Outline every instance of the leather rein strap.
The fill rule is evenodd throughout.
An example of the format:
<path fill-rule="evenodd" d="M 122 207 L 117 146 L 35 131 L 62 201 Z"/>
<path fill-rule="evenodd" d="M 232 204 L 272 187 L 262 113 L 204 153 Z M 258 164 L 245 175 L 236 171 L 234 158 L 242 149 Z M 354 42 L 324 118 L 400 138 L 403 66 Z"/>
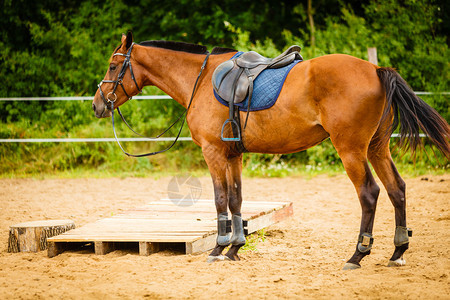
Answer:
<path fill-rule="evenodd" d="M 135 79 L 130 60 L 131 51 L 133 47 L 134 43 L 133 43 L 126 54 L 117 53 L 113 55 L 125 56 L 125 60 L 123 64 L 117 80 L 104 80 L 98 85 L 101 97 L 107 107 L 111 108 L 112 116 L 111 114 L 113 131 L 116 141 L 123 153 L 132 157 L 141 157 L 150 156 L 165 152 L 172 148 L 180 137 L 186 119 L 183 118 L 181 126 L 175 139 L 171 145 L 165 149 L 159 151 L 140 154 L 131 154 L 124 150 L 123 146 L 120 143 L 115 129 L 114 114 L 114 103 L 117 99 L 115 92 L 118 85 L 121 85 L 124 92 L 129 99 L 132 99 L 127 93 L 122 83 L 127 67 L 129 66 L 131 76 L 139 92 L 142 92 Z M 201 77 L 202 73 L 205 68 L 210 55 L 210 53 L 208 52 L 195 82 L 193 90 L 187 107 L 183 113 L 165 130 L 155 138 L 148 138 L 151 139 L 157 139 L 163 135 L 179 121 L 182 117 L 186 115 L 192 103 L 196 90 L 198 84 Z M 102 82 L 110 83 L 114 83 L 115 84 L 112 92 L 108 93 L 106 99 L 101 89 Z M 119 114 L 122 119 L 129 129 L 139 136 L 145 137 L 132 129 L 123 116 L 119 108 L 117 108 Z M 108 97 L 111 95 L 115 96 L 113 100 Z"/>

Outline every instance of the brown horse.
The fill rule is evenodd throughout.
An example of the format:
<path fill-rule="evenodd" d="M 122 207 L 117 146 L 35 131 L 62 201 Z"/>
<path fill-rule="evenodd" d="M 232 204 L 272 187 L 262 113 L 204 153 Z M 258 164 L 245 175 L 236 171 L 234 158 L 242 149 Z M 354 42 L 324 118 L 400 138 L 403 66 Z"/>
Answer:
<path fill-rule="evenodd" d="M 450 134 L 449 125 L 436 111 L 415 95 L 411 89 L 398 73 L 389 68 L 382 68 L 352 56 L 335 54 L 304 61 L 296 65 L 289 73 L 276 103 L 272 108 L 250 113 L 247 127 L 243 132 L 243 143 L 248 152 L 271 153 L 291 153 L 305 150 L 330 137 L 356 190 L 362 209 L 362 219 L 355 253 L 343 268 L 350 269 L 359 268 L 361 259 L 369 254 L 373 243 L 372 233 L 377 200 L 380 189 L 375 181 L 368 164 L 370 162 L 386 189 L 395 210 L 396 229 L 394 238 L 395 250 L 389 262 L 390 266 L 404 265 L 403 254 L 408 248 L 409 242 L 406 218 L 405 184 L 396 169 L 389 150 L 389 136 L 400 123 L 401 143 L 414 150 L 420 145 L 419 130 L 423 131 L 446 157 L 450 157 L 448 138 Z M 201 148 L 213 181 L 218 221 L 218 233 L 217 244 L 207 260 L 239 259 L 237 252 L 245 241 L 240 211 L 242 200 L 241 190 L 242 154 L 233 142 L 225 142 L 220 139 L 222 125 L 228 116 L 228 108 L 214 99 L 211 77 L 216 67 L 233 56 L 235 52 L 220 49 L 213 52 L 200 79 L 187 114 L 187 120 L 193 140 Z M 94 114 L 99 118 L 111 116 L 110 103 L 115 100 L 114 107 L 120 106 L 144 86 L 155 85 L 187 109 L 195 81 L 208 52 L 203 46 L 171 42 L 148 42 L 133 44 L 131 33 L 123 36 L 121 45 L 116 49 L 111 57 L 109 69 L 96 94 L 93 103 Z M 221 252 L 230 244 L 230 248 L 224 257 Z M 231 223 L 228 219 L 228 208 L 232 214 Z M 130 64 L 121 69 L 127 58 Z M 228 233 L 232 223 L 233 235 Z M 246 114 L 241 112 L 241 120 Z"/>

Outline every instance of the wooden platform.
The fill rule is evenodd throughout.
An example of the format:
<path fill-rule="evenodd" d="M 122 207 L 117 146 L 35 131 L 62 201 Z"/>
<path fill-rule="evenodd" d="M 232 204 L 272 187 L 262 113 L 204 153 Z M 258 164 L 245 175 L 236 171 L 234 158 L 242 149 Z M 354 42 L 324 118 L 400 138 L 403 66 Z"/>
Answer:
<path fill-rule="evenodd" d="M 93 245 L 96 254 L 102 255 L 126 245 L 138 245 L 140 255 L 148 255 L 158 251 L 168 245 L 178 247 L 187 254 L 196 254 L 212 249 L 215 245 L 217 233 L 217 217 L 214 200 L 198 200 L 193 206 L 183 206 L 181 200 L 176 206 L 171 200 L 163 199 L 109 218 L 106 218 L 66 232 L 62 234 L 48 239 L 48 256 L 53 257 L 69 249 L 89 244 Z M 247 221 L 247 229 L 249 234 L 292 216 L 293 212 L 292 202 L 268 202 L 244 201 L 242 208 L 242 218 Z"/>

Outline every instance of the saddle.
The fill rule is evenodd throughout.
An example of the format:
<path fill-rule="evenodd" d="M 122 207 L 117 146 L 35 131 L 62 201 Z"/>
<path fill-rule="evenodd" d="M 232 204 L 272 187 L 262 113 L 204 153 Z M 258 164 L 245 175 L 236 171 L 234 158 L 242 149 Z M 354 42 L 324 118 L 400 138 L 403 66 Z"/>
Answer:
<path fill-rule="evenodd" d="M 274 58 L 267 58 L 253 51 L 247 52 L 237 57 L 220 64 L 215 70 L 212 76 L 213 89 L 220 98 L 229 103 L 229 108 L 230 112 L 229 117 L 222 126 L 221 137 L 222 141 L 241 141 L 240 126 L 234 117 L 234 105 L 243 101 L 248 97 L 247 115 L 244 127 L 245 128 L 247 123 L 250 106 L 253 90 L 253 83 L 259 74 L 266 69 L 271 69 L 280 68 L 288 65 L 297 60 L 302 60 L 300 53 L 301 48 L 295 45 L 290 47 L 280 55 Z M 229 122 L 236 137 L 230 138 L 223 137 L 224 128 Z"/>

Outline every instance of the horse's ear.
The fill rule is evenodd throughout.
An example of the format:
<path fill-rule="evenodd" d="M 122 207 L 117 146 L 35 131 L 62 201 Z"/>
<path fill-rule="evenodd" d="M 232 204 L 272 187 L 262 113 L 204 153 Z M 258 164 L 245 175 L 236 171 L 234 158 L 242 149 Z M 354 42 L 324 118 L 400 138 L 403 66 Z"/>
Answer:
<path fill-rule="evenodd" d="M 128 50 L 131 45 L 132 45 L 133 41 L 133 36 L 131 31 L 128 31 L 127 35 L 123 34 L 122 33 L 122 38 L 121 43 L 122 41 L 122 48 L 123 46 L 125 50 Z"/>

